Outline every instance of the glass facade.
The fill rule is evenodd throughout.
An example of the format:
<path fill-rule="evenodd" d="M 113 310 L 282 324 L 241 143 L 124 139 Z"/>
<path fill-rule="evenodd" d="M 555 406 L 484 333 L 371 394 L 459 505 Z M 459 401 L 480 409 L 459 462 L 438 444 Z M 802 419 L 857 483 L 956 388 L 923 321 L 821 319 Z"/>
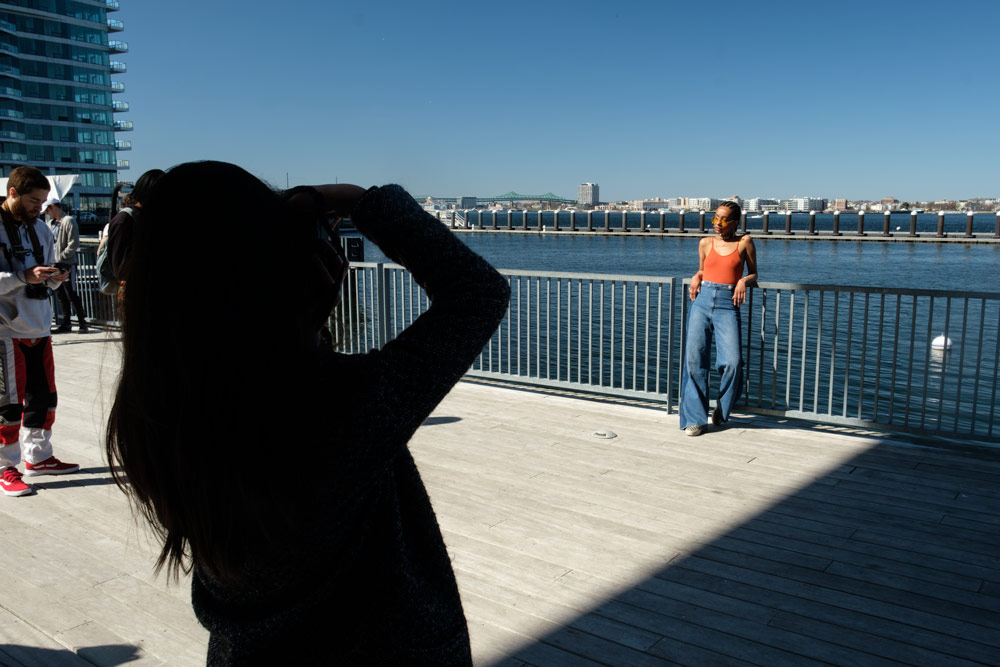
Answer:
<path fill-rule="evenodd" d="M 107 37 L 124 29 L 124 23 L 108 16 L 119 8 L 119 0 L 0 0 L 0 169 L 5 177 L 14 168 L 25 163 L 35 166 L 47 174 L 77 174 L 81 176 L 65 204 L 72 209 L 107 213 L 119 170 L 129 168 L 119 152 L 129 150 L 132 142 L 116 139 L 116 132 L 132 130 L 132 123 L 122 118 L 129 105 L 116 95 L 124 90 L 123 84 L 110 78 L 126 70 L 117 55 L 127 51 L 127 43 Z"/>

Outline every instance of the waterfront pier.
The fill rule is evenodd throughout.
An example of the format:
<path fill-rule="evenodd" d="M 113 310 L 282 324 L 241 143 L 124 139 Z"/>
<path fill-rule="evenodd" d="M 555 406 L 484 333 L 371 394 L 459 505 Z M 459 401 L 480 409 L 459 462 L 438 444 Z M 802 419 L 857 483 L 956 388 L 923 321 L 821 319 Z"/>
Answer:
<path fill-rule="evenodd" d="M 855 427 L 798 422 L 772 416 L 741 414 L 728 428 L 696 438 L 685 437 L 661 403 L 519 389 L 478 380 L 460 383 L 414 436 L 411 447 L 437 512 L 461 590 L 477 665 L 860 664 L 992 664 L 1000 651 L 1000 450 L 962 442 L 901 436 Z M 80 474 L 36 478 L 37 496 L 0 499 L 4 592 L 0 605 L 0 665 L 203 665 L 207 635 L 192 616 L 187 579 L 171 586 L 151 574 L 154 552 L 146 530 L 135 525 L 101 455 L 100 437 L 119 360 L 113 334 L 59 335 L 53 342 L 60 402 L 54 435 L 61 457 L 82 463 Z M 294 474 L 284 476 L 294 493 Z"/>
<path fill-rule="evenodd" d="M 839 241 L 1000 244 L 1000 214 L 980 213 L 978 222 L 975 215 L 951 215 L 951 221 L 942 213 L 935 216 L 851 213 L 767 213 L 751 218 L 744 212 L 739 229 L 760 239 Z M 457 232 L 472 233 L 553 234 L 581 234 L 603 236 L 639 236 L 688 237 L 712 233 L 712 213 L 707 211 L 664 213 L 613 211 L 560 211 L 480 210 L 435 211 L 436 217 Z"/>

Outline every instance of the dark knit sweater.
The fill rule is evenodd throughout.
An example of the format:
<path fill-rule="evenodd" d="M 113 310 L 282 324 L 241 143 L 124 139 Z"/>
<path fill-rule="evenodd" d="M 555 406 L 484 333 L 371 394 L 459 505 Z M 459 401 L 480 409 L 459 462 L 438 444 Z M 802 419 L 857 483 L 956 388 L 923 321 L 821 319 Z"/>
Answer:
<path fill-rule="evenodd" d="M 287 502 L 260 520 L 275 522 L 284 538 L 278 543 L 264 541 L 246 557 L 246 571 L 253 574 L 253 587 L 233 587 L 217 580 L 195 562 L 192 596 L 196 616 L 211 631 L 208 665 L 294 664 L 471 665 L 468 632 L 453 572 L 430 501 L 407 445 L 413 433 L 467 370 L 501 320 L 510 296 L 506 280 L 421 208 L 398 185 L 370 189 L 351 214 L 358 229 L 395 261 L 405 266 L 432 299 L 429 310 L 380 350 L 359 356 L 325 352 L 308 386 L 316 386 L 326 414 L 284 414 L 288 428 L 275 431 L 284 437 L 307 438 L 315 455 L 304 468 L 291 459 L 273 468 L 261 470 L 261 483 L 288 484 Z"/>

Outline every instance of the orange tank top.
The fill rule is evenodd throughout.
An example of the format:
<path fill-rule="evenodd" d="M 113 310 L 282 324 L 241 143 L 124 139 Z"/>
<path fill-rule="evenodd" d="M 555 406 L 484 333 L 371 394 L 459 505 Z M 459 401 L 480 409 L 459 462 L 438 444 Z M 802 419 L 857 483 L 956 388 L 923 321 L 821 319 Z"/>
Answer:
<path fill-rule="evenodd" d="M 715 283 L 732 285 L 738 282 L 743 274 L 743 263 L 738 244 L 735 251 L 726 255 L 721 255 L 714 250 L 714 238 L 705 259 L 704 266 L 703 279 Z"/>

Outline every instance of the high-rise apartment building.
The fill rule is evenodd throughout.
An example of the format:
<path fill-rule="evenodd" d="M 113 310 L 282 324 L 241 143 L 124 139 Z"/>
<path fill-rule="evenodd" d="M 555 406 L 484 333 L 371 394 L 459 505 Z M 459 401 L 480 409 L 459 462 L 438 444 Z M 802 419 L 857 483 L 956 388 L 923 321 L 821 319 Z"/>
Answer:
<path fill-rule="evenodd" d="M 130 142 L 117 139 L 116 133 L 133 129 L 131 121 L 120 120 L 121 114 L 128 111 L 128 103 L 116 98 L 124 89 L 124 84 L 110 77 L 126 72 L 126 65 L 116 58 L 129 50 L 126 43 L 110 37 L 124 30 L 123 22 L 108 16 L 119 9 L 119 0 L 0 0 L 0 169 L 6 177 L 15 166 L 34 165 L 47 175 L 80 174 L 70 195 L 72 208 L 106 215 L 119 170 L 128 168 L 128 160 L 118 160 L 118 152 L 131 149 Z"/>
<path fill-rule="evenodd" d="M 582 183 L 578 189 L 578 205 L 582 207 L 593 207 L 599 204 L 599 185 L 595 183 Z"/>

